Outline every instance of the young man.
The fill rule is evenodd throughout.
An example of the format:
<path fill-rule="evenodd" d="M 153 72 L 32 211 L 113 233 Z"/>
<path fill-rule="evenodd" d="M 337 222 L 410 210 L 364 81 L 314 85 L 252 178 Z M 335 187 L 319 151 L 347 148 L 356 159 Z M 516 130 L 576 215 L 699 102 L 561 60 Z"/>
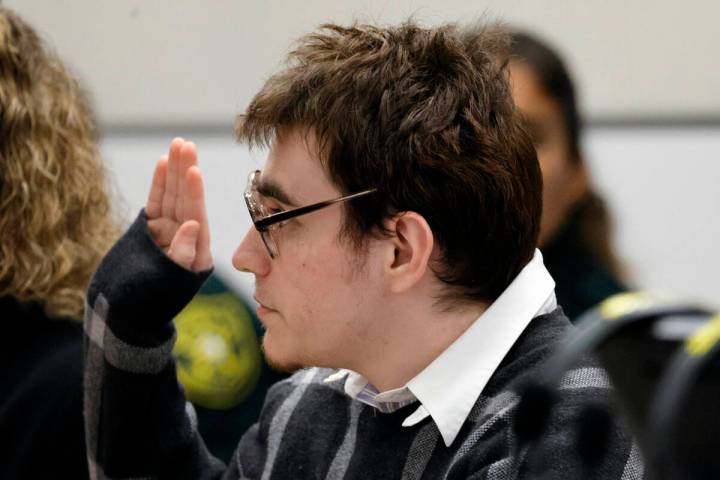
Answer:
<path fill-rule="evenodd" d="M 270 389 L 259 423 L 243 437 L 227 469 L 208 455 L 175 377 L 170 351 L 174 336 L 171 319 L 193 295 L 212 267 L 201 177 L 193 144 L 177 138 L 158 164 L 145 211 L 105 259 L 90 288 L 86 324 L 88 338 L 86 410 L 90 471 L 94 477 L 221 478 L 271 479 L 510 478 L 578 478 L 587 476 L 574 451 L 575 416 L 584 400 L 606 401 L 609 393 L 603 372 L 589 364 L 568 378 L 546 435 L 536 447 L 519 446 L 512 427 L 516 381 L 546 358 L 569 324 L 554 300 L 553 283 L 535 249 L 541 206 L 541 178 L 532 143 L 519 124 L 499 57 L 507 44 L 504 33 L 490 28 L 464 32 L 451 25 L 427 30 L 408 23 L 395 28 L 326 26 L 301 40 L 287 67 L 268 81 L 236 124 L 239 140 L 270 146 L 265 170 L 250 173 L 245 196 L 254 225 L 233 255 L 234 267 L 255 274 L 258 314 L 267 329 L 263 343 L 268 360 L 284 369 L 308 368 Z M 609 433 L 608 455 L 599 461 L 603 478 L 620 478 L 637 466 L 627 435 L 617 428 Z"/>

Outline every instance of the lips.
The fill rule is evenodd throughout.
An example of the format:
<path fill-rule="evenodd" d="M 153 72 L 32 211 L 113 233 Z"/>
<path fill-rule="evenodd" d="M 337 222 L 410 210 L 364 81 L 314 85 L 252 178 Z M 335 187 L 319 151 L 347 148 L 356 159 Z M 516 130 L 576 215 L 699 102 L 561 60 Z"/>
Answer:
<path fill-rule="evenodd" d="M 258 311 L 263 310 L 261 311 L 268 312 L 272 312 L 276 311 L 275 309 L 267 305 L 262 301 L 259 299 L 257 295 L 256 295 L 252 297 L 254 298 L 254 300 L 259 304 Z"/>
<path fill-rule="evenodd" d="M 259 299 L 257 295 L 253 295 L 253 301 L 254 299 L 256 303 L 262 307 L 272 310 L 272 307 L 268 306 L 266 303 Z"/>

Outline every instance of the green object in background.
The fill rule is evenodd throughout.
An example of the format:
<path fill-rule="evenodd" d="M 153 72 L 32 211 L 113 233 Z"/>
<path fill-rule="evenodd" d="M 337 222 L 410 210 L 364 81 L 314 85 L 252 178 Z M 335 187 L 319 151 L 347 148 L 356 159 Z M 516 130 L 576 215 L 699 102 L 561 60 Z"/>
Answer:
<path fill-rule="evenodd" d="M 244 401 L 254 391 L 260 376 L 263 361 L 255 326 L 250 312 L 242 300 L 227 289 L 214 275 L 206 285 L 176 318 L 177 338 L 173 353 L 177 360 L 179 382 L 184 386 L 188 398 L 192 403 L 211 409 L 228 409 Z"/>

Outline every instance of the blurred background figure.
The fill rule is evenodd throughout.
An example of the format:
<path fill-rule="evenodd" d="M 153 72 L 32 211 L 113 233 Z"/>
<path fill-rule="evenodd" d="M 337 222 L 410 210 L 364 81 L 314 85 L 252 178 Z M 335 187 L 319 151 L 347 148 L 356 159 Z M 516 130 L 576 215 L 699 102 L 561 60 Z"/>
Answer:
<path fill-rule="evenodd" d="M 544 180 L 542 221 L 539 241 L 546 265 L 556 282 L 556 293 L 558 301 L 570 319 L 574 319 L 607 297 L 626 289 L 621 274 L 621 270 L 612 245 L 611 218 L 603 200 L 592 188 L 580 143 L 582 123 L 578 109 L 575 88 L 569 72 L 560 56 L 544 42 L 524 32 L 514 32 L 511 61 L 508 67 L 515 102 L 525 118 L 536 148 Z"/>
<path fill-rule="evenodd" d="M 8 10 L 0 7 L 0 315 L 2 321 L 0 339 L 0 478 L 84 478 L 88 476 L 84 440 L 82 410 L 82 319 L 86 287 L 97 264 L 118 234 L 106 185 L 106 173 L 96 145 L 96 133 L 90 109 L 80 86 L 28 24 Z"/>
<path fill-rule="evenodd" d="M 79 83 L 30 26 L 10 10 L 0 7 L 0 233 L 0 317 L 3 321 L 0 348 L 0 479 L 55 477 L 79 479 L 87 477 L 82 408 L 82 319 L 86 287 L 99 260 L 119 234 L 121 221 L 114 212 L 105 167 L 98 150 L 98 137 L 91 107 Z M 214 274 L 196 297 L 177 318 L 178 340 L 173 353 L 178 357 L 178 377 L 198 411 L 199 428 L 213 454 L 227 461 L 242 434 L 256 421 L 268 387 L 283 376 L 266 366 L 259 347 L 260 325 L 244 299 Z"/>

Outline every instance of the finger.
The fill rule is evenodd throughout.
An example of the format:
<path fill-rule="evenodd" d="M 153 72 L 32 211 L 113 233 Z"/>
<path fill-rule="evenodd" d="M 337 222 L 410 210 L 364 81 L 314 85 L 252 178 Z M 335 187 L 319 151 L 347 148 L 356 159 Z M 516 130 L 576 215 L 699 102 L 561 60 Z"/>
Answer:
<path fill-rule="evenodd" d="M 158 161 L 156 165 L 148 198 L 145 209 L 146 215 L 149 219 L 157 218 L 162 214 L 162 203 L 164 194 L 168 163 L 168 155 L 163 155 Z"/>
<path fill-rule="evenodd" d="M 175 263 L 186 269 L 195 271 L 192 267 L 196 257 L 197 241 L 200 225 L 195 220 L 189 220 L 181 225 L 174 237 L 167 254 Z"/>
<path fill-rule="evenodd" d="M 193 271 L 203 271 L 212 267 L 213 263 L 210 247 L 210 242 L 209 223 L 206 210 L 203 179 L 199 168 L 195 164 L 188 169 L 186 176 L 188 192 L 186 207 L 186 213 L 189 219 L 192 219 L 198 222 L 199 226 L 197 249 L 196 257 L 193 267 Z"/>
<path fill-rule="evenodd" d="M 168 249 L 178 229 L 178 223 L 173 220 L 164 217 L 148 220 L 148 228 L 155 242 L 165 251 Z"/>
<path fill-rule="evenodd" d="M 162 204 L 162 215 L 170 218 L 177 219 L 176 212 L 177 195 L 179 178 L 179 159 L 180 151 L 184 143 L 184 139 L 177 137 L 171 143 L 168 156 L 168 165 L 166 177 L 165 188 Z"/>
<path fill-rule="evenodd" d="M 181 222 L 189 218 L 185 210 L 185 205 L 190 201 L 188 198 L 188 188 L 186 176 L 188 169 L 192 166 L 197 164 L 197 146 L 192 142 L 185 142 L 180 151 L 179 161 L 179 169 L 178 174 L 179 178 L 178 187 L 177 207 L 176 211 L 177 217 Z"/>

